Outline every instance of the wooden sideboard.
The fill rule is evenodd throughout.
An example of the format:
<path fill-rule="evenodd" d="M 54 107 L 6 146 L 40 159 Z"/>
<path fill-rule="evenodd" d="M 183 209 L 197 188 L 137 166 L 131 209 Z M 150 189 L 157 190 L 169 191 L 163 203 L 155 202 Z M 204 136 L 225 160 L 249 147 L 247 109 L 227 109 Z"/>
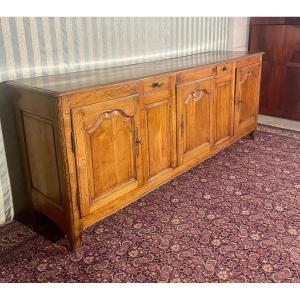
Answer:
<path fill-rule="evenodd" d="M 68 236 L 73 247 L 80 246 L 82 229 L 108 216 L 181 173 L 228 146 L 244 136 L 254 132 L 257 125 L 262 53 L 250 54 L 246 52 L 229 52 L 212 52 L 140 64 L 12 81 L 6 82 L 15 104 L 20 136 L 23 151 L 28 190 L 34 209 L 44 214 L 56 223 Z"/>

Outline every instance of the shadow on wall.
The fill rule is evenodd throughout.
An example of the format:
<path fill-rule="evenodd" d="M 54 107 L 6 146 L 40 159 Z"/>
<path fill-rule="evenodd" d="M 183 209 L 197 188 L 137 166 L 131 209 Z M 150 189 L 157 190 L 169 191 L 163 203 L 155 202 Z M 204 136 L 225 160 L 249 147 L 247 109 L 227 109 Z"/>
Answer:
<path fill-rule="evenodd" d="M 9 94 L 9 89 L 4 83 L 0 83 L 0 116 L 5 149 L 6 155 L 9 174 L 11 183 L 11 187 L 13 199 L 15 218 L 30 208 L 28 197 L 26 193 L 25 174 L 24 173 L 19 141 L 17 128 L 16 117 L 14 109 L 14 106 Z"/>

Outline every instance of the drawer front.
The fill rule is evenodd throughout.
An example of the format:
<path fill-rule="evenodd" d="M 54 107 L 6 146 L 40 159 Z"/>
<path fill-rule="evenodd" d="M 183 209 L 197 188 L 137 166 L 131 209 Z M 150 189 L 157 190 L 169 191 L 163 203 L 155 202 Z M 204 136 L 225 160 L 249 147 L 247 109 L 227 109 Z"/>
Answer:
<path fill-rule="evenodd" d="M 217 66 L 217 75 L 221 75 L 225 74 L 224 75 L 233 71 L 234 67 L 232 63 L 223 63 L 225 64 L 221 64 Z"/>
<path fill-rule="evenodd" d="M 178 84 L 182 84 L 188 82 L 197 80 L 208 77 L 214 75 L 214 67 L 207 67 L 203 68 L 184 71 L 176 75 L 176 83 Z"/>
<path fill-rule="evenodd" d="M 75 93 L 71 95 L 67 96 L 71 107 L 72 108 L 80 107 L 110 100 L 122 97 L 132 96 L 138 94 L 137 84 L 134 82 L 125 83 L 108 86 L 103 87 L 95 89 L 91 89 L 86 91 Z"/>
<path fill-rule="evenodd" d="M 143 87 L 144 93 L 150 93 L 159 91 L 170 88 L 170 78 L 167 76 L 161 76 L 157 77 L 153 77 L 149 79 L 144 80 L 143 83 Z"/>
<path fill-rule="evenodd" d="M 239 67 L 242 67 L 252 64 L 260 63 L 262 60 L 262 55 L 260 54 L 256 54 L 245 58 L 240 58 L 242 59 L 237 60 L 236 65 L 237 69 Z"/>

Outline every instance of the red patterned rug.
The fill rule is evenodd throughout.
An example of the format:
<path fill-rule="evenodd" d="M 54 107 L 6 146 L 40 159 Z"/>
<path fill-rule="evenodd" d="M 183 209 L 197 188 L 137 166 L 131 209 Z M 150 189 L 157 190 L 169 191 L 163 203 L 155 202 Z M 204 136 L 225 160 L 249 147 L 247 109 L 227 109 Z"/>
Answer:
<path fill-rule="evenodd" d="M 234 145 L 159 188 L 131 205 L 86 230 L 83 236 L 83 246 L 76 253 L 70 253 L 67 249 L 67 240 L 51 225 L 44 221 L 38 233 L 17 220 L 0 228 L 0 282 L 7 282 L 300 282 L 300 133 L 261 125 L 254 141 L 246 137 Z"/>

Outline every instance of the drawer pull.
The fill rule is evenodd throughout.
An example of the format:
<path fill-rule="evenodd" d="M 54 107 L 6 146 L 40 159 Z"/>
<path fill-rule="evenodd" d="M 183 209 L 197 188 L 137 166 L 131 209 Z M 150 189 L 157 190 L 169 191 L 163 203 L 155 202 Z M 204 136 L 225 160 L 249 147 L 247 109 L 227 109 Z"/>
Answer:
<path fill-rule="evenodd" d="M 223 66 L 222 70 L 224 71 L 222 72 L 229 71 L 229 68 L 227 66 Z"/>
<path fill-rule="evenodd" d="M 154 82 L 154 84 L 153 82 L 151 86 L 154 88 L 159 87 L 160 87 L 164 84 L 161 82 Z"/>

